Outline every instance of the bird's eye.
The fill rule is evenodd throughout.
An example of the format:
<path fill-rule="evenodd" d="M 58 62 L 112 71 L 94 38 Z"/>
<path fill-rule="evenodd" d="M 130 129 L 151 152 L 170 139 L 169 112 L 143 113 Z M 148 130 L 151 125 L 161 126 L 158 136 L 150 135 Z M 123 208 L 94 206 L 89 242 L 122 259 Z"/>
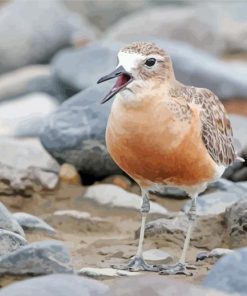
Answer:
<path fill-rule="evenodd" d="M 156 64 L 156 59 L 154 58 L 150 58 L 146 60 L 145 63 L 146 66 L 150 67 L 154 66 L 155 62 Z"/>

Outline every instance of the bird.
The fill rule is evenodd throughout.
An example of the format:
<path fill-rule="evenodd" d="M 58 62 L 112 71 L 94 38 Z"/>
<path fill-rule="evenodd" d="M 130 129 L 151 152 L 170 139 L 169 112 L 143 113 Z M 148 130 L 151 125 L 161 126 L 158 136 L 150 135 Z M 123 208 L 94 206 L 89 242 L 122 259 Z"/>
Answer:
<path fill-rule="evenodd" d="M 183 274 L 191 276 L 191 267 L 186 261 L 186 255 L 189 245 L 192 228 L 196 219 L 196 203 L 198 195 L 206 189 L 208 184 L 215 181 L 221 177 L 225 169 L 237 160 L 241 160 L 237 155 L 233 143 L 233 134 L 231 124 L 223 105 L 215 94 L 208 89 L 185 85 L 178 81 L 175 76 L 171 59 L 168 53 L 162 48 L 153 43 L 145 42 L 134 42 L 121 49 L 118 53 L 118 64 L 114 71 L 100 78 L 97 83 L 101 83 L 116 78 L 116 83 L 100 103 L 105 103 L 114 97 L 106 129 L 106 145 L 109 153 L 118 166 L 132 178 L 140 187 L 142 196 L 140 237 L 136 254 L 127 264 L 111 266 L 114 268 L 135 271 L 152 271 L 167 275 Z M 143 258 L 143 247 L 146 219 L 150 209 L 149 195 L 151 191 L 156 190 L 165 186 L 176 187 L 185 191 L 192 200 L 190 208 L 187 213 L 189 223 L 180 259 L 176 264 L 159 266 L 148 264 Z"/>

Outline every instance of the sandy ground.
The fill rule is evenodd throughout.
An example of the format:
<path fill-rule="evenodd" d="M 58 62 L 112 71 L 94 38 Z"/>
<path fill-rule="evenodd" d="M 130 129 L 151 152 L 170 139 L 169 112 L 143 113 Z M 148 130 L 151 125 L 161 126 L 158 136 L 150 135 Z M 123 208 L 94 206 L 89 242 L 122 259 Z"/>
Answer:
<path fill-rule="evenodd" d="M 72 264 L 77 271 L 84 267 L 110 267 L 111 264 L 123 263 L 127 261 L 135 254 L 138 242 L 134 237 L 135 231 L 140 227 L 140 215 L 138 211 L 134 210 L 112 209 L 101 207 L 86 200 L 81 196 L 86 187 L 68 185 L 64 185 L 54 192 L 45 192 L 35 193 L 33 197 L 9 196 L 1 196 L 0 200 L 5 203 L 12 212 L 20 211 L 24 211 L 41 217 L 54 226 L 57 231 L 56 235 L 52 237 L 39 233 L 30 233 L 26 235 L 29 242 L 48 239 L 57 239 L 63 241 L 70 251 L 72 259 Z M 71 219 L 60 223 L 54 222 L 51 214 L 57 210 L 64 210 L 67 209 L 72 209 L 89 212 L 92 216 L 102 218 L 102 222 L 95 225 Z M 209 263 L 205 262 L 195 263 L 196 254 L 201 250 L 191 247 L 188 254 L 188 262 L 192 264 L 196 264 L 197 268 L 192 277 L 180 276 L 169 276 L 182 280 L 199 284 L 208 271 Z M 153 241 L 145 239 L 144 248 L 146 250 L 153 248 L 157 248 L 168 252 L 174 256 L 176 261 L 179 257 L 181 252 L 181 248 L 173 243 L 159 240 Z M 152 199 L 162 204 L 168 209 L 172 211 L 178 211 L 186 200 L 184 199 L 178 199 L 164 198 L 152 195 Z M 26 277 L 19 277 L 5 276 L 0 278 L 0 286 L 4 286 L 14 281 L 22 279 Z M 134 186 L 131 191 L 139 191 Z M 108 280 L 105 282 L 112 283 L 114 279 Z M 155 218 L 150 215 L 149 220 Z"/>

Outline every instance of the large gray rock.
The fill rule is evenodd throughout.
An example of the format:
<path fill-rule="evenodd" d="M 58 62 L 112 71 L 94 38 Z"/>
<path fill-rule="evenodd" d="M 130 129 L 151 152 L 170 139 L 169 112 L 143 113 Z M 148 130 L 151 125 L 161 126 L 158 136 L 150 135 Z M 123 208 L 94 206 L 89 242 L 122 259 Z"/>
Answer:
<path fill-rule="evenodd" d="M 0 257 L 0 274 L 12 274 L 19 275 L 30 274 L 37 275 L 41 274 L 60 273 L 72 273 L 73 271 L 70 265 L 70 256 L 68 251 L 66 247 L 59 241 L 52 240 L 46 241 L 36 242 L 23 247 L 13 252 Z"/>
<path fill-rule="evenodd" d="M 14 251 L 22 247 L 23 246 L 27 245 L 27 241 L 21 236 L 13 232 L 6 230 L 0 229 L 0 256 L 2 256 Z"/>
<path fill-rule="evenodd" d="M 67 295 L 76 296 L 103 296 L 108 289 L 108 287 L 104 284 L 95 280 L 89 279 L 79 276 L 75 275 L 61 274 L 56 274 L 52 275 L 42 276 L 18 282 L 1 289 L 0 294 L 2 296 L 18 296 L 22 295 L 29 296 L 53 296 L 57 295 L 62 296 L 69 296 Z"/>
<path fill-rule="evenodd" d="M 152 35 L 164 39 L 168 39 L 182 41 L 192 45 L 193 46 L 215 54 L 221 53 L 225 48 L 223 39 L 219 31 L 219 25 L 217 17 L 213 9 L 205 6 L 203 7 L 194 7 L 165 6 L 159 7 L 149 8 L 127 16 L 116 23 L 106 32 L 105 37 L 109 39 L 121 40 L 122 41 L 127 37 L 132 37 L 138 40 L 137 35 Z M 143 26 L 143 19 L 149 25 L 147 26 Z"/>
<path fill-rule="evenodd" d="M 240 63 L 233 65 L 229 62 L 220 60 L 198 49 L 192 47 L 185 43 L 173 41 L 163 40 L 153 36 L 143 35 L 126 38 L 121 44 L 114 41 L 104 40 L 100 43 L 96 43 L 80 49 L 71 49 L 63 51 L 54 57 L 52 67 L 55 77 L 68 88 L 75 91 L 81 90 L 90 85 L 94 85 L 102 75 L 107 74 L 115 68 L 117 61 L 117 53 L 120 48 L 124 47 L 124 45 L 137 40 L 142 41 L 155 42 L 169 53 L 173 62 L 176 78 L 184 84 L 207 88 L 216 93 L 221 99 L 238 98 L 246 98 L 247 87 L 246 80 L 244 73 L 247 73 L 247 68 L 245 64 Z"/>
<path fill-rule="evenodd" d="M 5 101 L 0 103 L 0 125 L 2 128 L 0 131 L 0 136 L 13 136 L 30 137 L 28 136 L 38 137 L 42 131 L 44 122 L 45 123 L 47 116 L 56 110 L 58 106 L 58 101 L 53 97 L 47 94 L 43 93 L 33 93 L 9 101 Z"/>
<path fill-rule="evenodd" d="M 54 234 L 55 232 L 54 228 L 53 228 L 48 224 L 44 221 L 42 219 L 30 214 L 22 212 L 16 212 L 18 213 L 14 213 L 13 216 L 25 231 L 41 231 L 46 232 L 49 234 Z"/>
<path fill-rule="evenodd" d="M 205 287 L 217 289 L 217 290 L 236 294 L 236 295 L 247 296 L 247 283 L 246 279 L 247 275 L 247 248 L 244 248 L 225 256 L 216 263 L 208 274 L 206 278 L 204 279 L 203 284 Z"/>
<path fill-rule="evenodd" d="M 0 202 L 0 229 L 2 229 L 14 232 L 24 237 L 25 237 L 24 231 L 17 221 L 14 219 L 12 215 L 4 205 L 4 204 Z"/>
<path fill-rule="evenodd" d="M 229 243 L 230 248 L 234 248 L 245 247 L 247 244 L 247 214 L 246 216 L 247 208 L 247 199 L 244 199 L 245 200 L 241 200 L 234 204 L 226 210 L 225 217 L 226 218 L 228 245 Z M 246 194 L 246 198 L 247 198 L 247 192 Z"/>
<path fill-rule="evenodd" d="M 72 48 L 61 51 L 56 55 L 52 61 L 52 70 L 55 77 L 65 86 L 67 90 L 78 91 L 82 90 L 92 85 L 95 85 L 98 79 L 107 73 L 110 73 L 114 68 L 116 64 L 117 57 L 116 55 L 118 51 L 123 45 L 122 43 L 112 42 L 109 44 L 104 44 L 94 43 L 82 48 Z"/>
<path fill-rule="evenodd" d="M 100 101 L 109 90 L 110 84 L 105 84 L 92 87 L 76 95 L 62 104 L 55 113 L 49 116 L 46 122 L 41 138 L 42 143 L 48 152 L 61 163 L 66 162 L 74 165 L 80 171 L 84 173 L 100 177 L 119 172 L 119 169 L 110 157 L 106 149 L 105 142 L 105 130 L 108 116 L 111 108 L 111 104 L 100 105 Z"/>
<path fill-rule="evenodd" d="M 16 0 L 8 3 L 0 9 L 0 40 L 1 38 L 0 53 L 1 58 L 0 65 L 0 73 L 8 71 L 30 64 L 45 62 L 49 60 L 56 51 L 70 44 L 75 35 L 79 33 L 87 40 L 95 38 L 95 32 L 94 28 L 76 14 L 69 11 L 58 1 L 54 0 L 48 0 L 44 1 L 40 0 L 34 2 L 27 0 Z"/>
<path fill-rule="evenodd" d="M 106 296 L 125 296 L 129 295 L 142 296 L 151 296 L 149 295 L 161 296 L 165 295 L 168 296 L 177 296 L 181 295 L 186 296 L 225 296 L 228 294 L 211 289 L 206 289 L 202 287 L 198 287 L 188 283 L 184 281 L 175 280 L 171 280 L 170 278 L 153 275 L 146 275 L 135 277 L 122 279 L 114 282 Z"/>

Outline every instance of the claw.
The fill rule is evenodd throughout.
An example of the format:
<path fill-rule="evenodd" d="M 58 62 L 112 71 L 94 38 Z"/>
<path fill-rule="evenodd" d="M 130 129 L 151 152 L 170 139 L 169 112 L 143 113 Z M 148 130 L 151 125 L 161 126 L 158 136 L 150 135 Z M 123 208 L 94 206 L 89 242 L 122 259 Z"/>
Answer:
<path fill-rule="evenodd" d="M 188 270 L 195 270 L 196 268 L 195 266 L 183 264 L 182 263 L 178 263 L 174 265 L 163 265 L 159 266 L 159 274 L 162 275 L 172 275 L 183 274 L 187 276 L 191 276 L 194 274 Z"/>
<path fill-rule="evenodd" d="M 142 257 L 141 257 L 136 256 L 132 258 L 128 264 L 124 265 L 112 265 L 111 267 L 115 269 L 123 270 L 127 270 L 135 272 L 138 271 L 148 271 L 157 272 L 159 271 L 159 267 L 154 265 L 148 264 L 146 263 Z"/>

